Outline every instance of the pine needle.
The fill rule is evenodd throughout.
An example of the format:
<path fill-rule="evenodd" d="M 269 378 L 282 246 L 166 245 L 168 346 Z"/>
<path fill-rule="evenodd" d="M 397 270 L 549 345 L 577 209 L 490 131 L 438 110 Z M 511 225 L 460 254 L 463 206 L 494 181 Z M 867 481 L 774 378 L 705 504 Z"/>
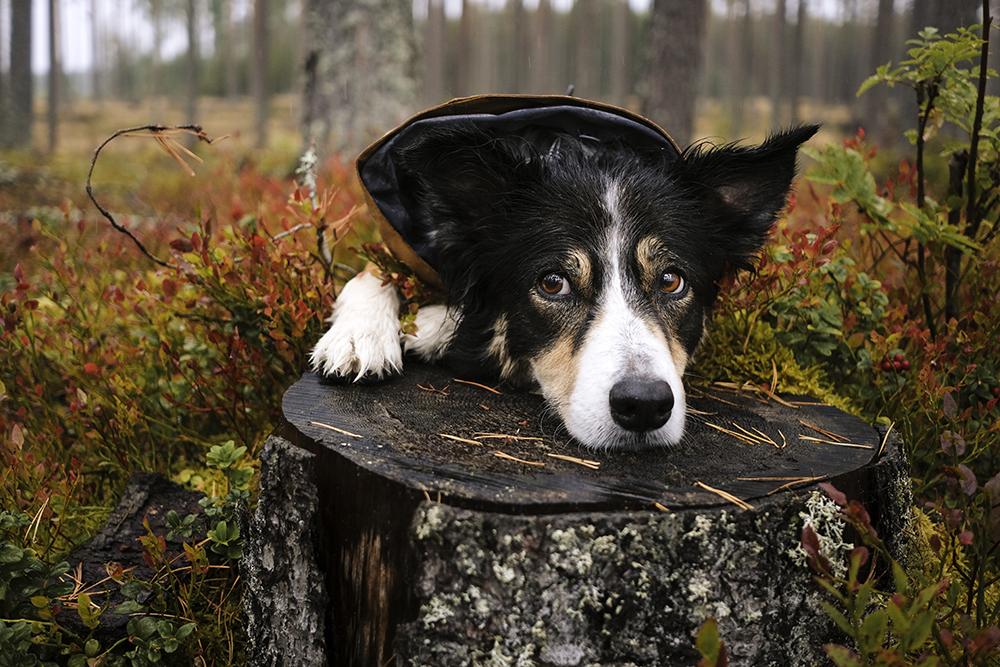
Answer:
<path fill-rule="evenodd" d="M 514 457 L 510 455 L 500 451 L 495 451 L 494 456 L 528 465 L 537 466 L 543 466 L 546 464 L 542 462 L 534 462 L 528 461 Z"/>
<path fill-rule="evenodd" d="M 325 428 L 347 436 L 359 439 L 363 438 L 362 435 L 355 434 L 345 430 L 332 426 L 318 422 L 312 421 L 308 421 L 307 423 Z"/>
<path fill-rule="evenodd" d="M 704 484 L 699 481 L 695 481 L 695 486 L 715 494 L 745 510 L 752 510 L 753 506 L 738 498 L 722 490 L 714 488 Z"/>

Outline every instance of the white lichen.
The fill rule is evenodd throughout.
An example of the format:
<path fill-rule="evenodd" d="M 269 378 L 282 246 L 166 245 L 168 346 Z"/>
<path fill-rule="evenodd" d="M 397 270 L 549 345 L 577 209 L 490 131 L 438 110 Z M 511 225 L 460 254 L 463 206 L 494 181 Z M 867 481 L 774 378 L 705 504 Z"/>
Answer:
<path fill-rule="evenodd" d="M 806 511 L 798 513 L 803 522 L 797 529 L 798 533 L 808 524 L 817 535 L 821 554 L 830 562 L 833 576 L 844 577 L 847 569 L 845 556 L 854 549 L 855 544 L 843 541 L 843 530 L 846 524 L 840 514 L 840 507 L 823 493 L 814 490 L 806 502 Z M 797 565 L 808 567 L 809 557 L 799 542 L 787 553 Z"/>

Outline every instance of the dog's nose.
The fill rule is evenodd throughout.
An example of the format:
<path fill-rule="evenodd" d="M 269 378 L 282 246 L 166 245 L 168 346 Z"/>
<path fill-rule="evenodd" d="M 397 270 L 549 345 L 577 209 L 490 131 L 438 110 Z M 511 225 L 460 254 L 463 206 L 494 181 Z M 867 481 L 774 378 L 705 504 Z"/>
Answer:
<path fill-rule="evenodd" d="M 615 383 L 610 391 L 609 398 L 611 414 L 615 422 L 625 429 L 636 432 L 644 432 L 657 429 L 664 425 L 669 418 L 674 402 L 674 398 L 669 383 L 661 380 L 649 380 L 627 379 Z"/>

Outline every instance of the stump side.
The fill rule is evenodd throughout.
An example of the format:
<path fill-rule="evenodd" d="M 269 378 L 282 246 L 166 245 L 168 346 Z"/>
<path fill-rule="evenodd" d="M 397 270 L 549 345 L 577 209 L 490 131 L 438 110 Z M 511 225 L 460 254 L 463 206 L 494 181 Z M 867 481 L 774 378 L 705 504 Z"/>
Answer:
<path fill-rule="evenodd" d="M 314 456 L 278 437 L 270 436 L 263 451 L 258 505 L 252 520 L 244 516 L 240 526 L 244 541 L 244 556 L 240 562 L 246 592 L 243 603 L 251 664 L 257 667 L 323 667 L 328 664 L 327 639 L 328 598 L 326 584 L 319 561 L 318 488 L 314 465 Z"/>
<path fill-rule="evenodd" d="M 818 534 L 829 538 L 824 555 L 842 567 L 853 545 L 835 506 L 823 492 L 815 489 L 763 503 L 750 512 L 734 508 L 677 512 L 619 512 L 523 516 L 465 510 L 427 501 L 419 507 L 411 531 L 413 549 L 420 559 L 413 584 L 420 608 L 416 619 L 398 628 L 395 647 L 399 665 L 538 664 L 568 667 L 578 665 L 693 665 L 699 660 L 693 639 L 707 617 L 715 617 L 733 664 L 801 666 L 825 663 L 824 643 L 845 640 L 819 604 L 825 599 L 798 545 L 806 516 Z M 909 499 L 909 478 L 895 439 L 871 472 L 881 480 L 877 492 L 868 498 L 892 518 L 876 525 L 894 553 L 905 553 L 908 542 L 897 519 L 908 511 L 897 513 L 896 501 Z"/>

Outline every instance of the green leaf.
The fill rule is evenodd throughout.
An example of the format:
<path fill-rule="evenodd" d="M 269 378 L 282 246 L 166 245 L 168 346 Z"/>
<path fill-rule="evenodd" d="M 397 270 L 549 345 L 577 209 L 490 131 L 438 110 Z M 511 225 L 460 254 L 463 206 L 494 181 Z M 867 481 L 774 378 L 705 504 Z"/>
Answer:
<path fill-rule="evenodd" d="M 854 637 L 855 629 L 843 613 L 842 613 L 830 604 L 826 602 L 820 602 L 821 606 L 827 614 L 846 635 Z"/>
<path fill-rule="evenodd" d="M 828 644 L 823 647 L 827 654 L 833 661 L 837 667 L 862 667 L 862 663 L 859 657 L 853 651 L 841 645 L 833 644 Z"/>
<path fill-rule="evenodd" d="M 901 637 L 900 644 L 904 651 L 908 652 L 918 650 L 928 638 L 932 629 L 936 615 L 934 609 L 928 609 L 914 617 L 908 631 Z"/>
<path fill-rule="evenodd" d="M 4 544 L 0 549 L 0 564 L 7 565 L 20 562 L 25 551 L 10 544 Z"/>
<path fill-rule="evenodd" d="M 145 611 L 146 607 L 137 603 L 133 600 L 128 600 L 123 603 L 114 609 L 113 613 L 117 615 L 128 615 L 140 613 Z"/>
<path fill-rule="evenodd" d="M 860 650 L 864 654 L 872 654 L 881 646 L 885 637 L 888 619 L 885 611 L 879 610 L 868 615 L 864 620 L 861 626 L 857 639 Z"/>
<path fill-rule="evenodd" d="M 720 652 L 721 643 L 716 620 L 712 616 L 705 621 L 696 638 L 696 646 L 708 665 L 713 667 L 718 664 Z"/>

